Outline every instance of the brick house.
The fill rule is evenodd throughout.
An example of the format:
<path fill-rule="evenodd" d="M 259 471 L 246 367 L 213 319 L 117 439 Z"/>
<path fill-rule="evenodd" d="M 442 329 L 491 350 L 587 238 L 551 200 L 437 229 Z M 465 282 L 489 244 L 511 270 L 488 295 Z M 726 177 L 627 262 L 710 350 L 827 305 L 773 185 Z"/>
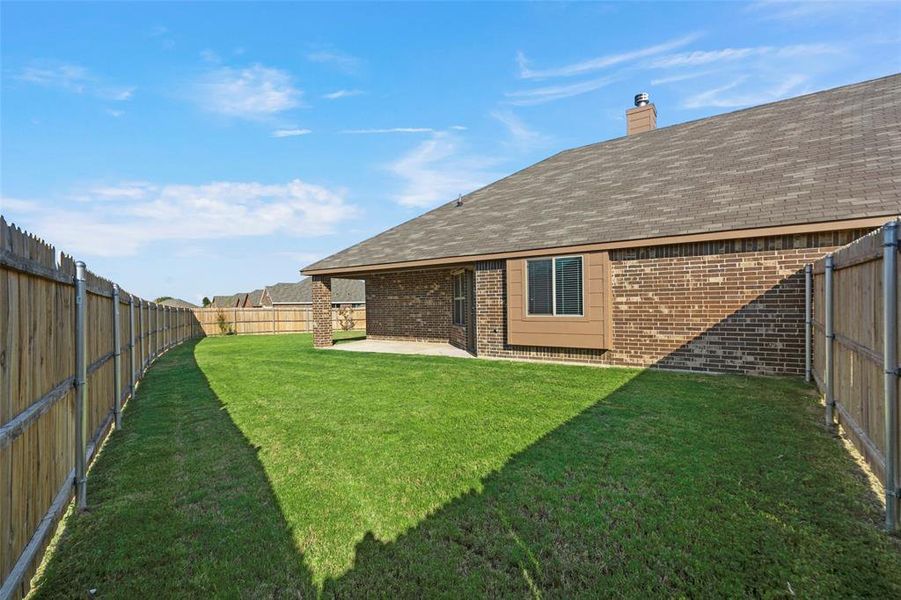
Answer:
<path fill-rule="evenodd" d="M 179 308 L 187 308 L 189 309 L 200 308 L 199 306 L 193 303 L 184 300 L 179 298 L 168 298 L 158 302 L 157 304 Z"/>
<path fill-rule="evenodd" d="M 314 341 L 318 347 L 331 345 L 330 292 L 332 276 L 366 281 L 367 335 L 372 338 L 449 342 L 478 356 L 769 374 L 803 373 L 804 305 L 804 265 L 880 225 L 901 212 L 901 74 L 672 126 L 656 129 L 656 107 L 640 97 L 626 113 L 626 137 L 567 150 L 302 269 L 313 277 Z"/>
<path fill-rule="evenodd" d="M 308 277 L 299 282 L 279 283 L 268 286 L 263 291 L 263 306 L 302 307 L 308 307 L 312 305 L 313 297 L 313 289 L 312 280 Z M 366 299 L 365 286 L 363 280 L 334 278 L 331 283 L 331 302 L 334 307 L 349 307 L 356 308 L 365 306 Z"/>
<path fill-rule="evenodd" d="M 245 296 L 244 294 L 236 294 L 234 295 L 214 295 L 209 306 L 212 308 L 234 308 L 242 306 Z"/>

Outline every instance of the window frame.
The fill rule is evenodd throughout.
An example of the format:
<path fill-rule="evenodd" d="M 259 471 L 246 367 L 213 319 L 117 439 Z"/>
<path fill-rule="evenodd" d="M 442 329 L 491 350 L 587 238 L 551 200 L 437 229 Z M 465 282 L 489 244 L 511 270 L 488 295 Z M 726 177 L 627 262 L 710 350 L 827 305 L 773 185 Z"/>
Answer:
<path fill-rule="evenodd" d="M 524 302 L 525 316 L 529 318 L 559 318 L 582 319 L 586 316 L 585 303 L 585 287 L 586 283 L 585 276 L 585 259 L 584 255 L 578 254 L 569 254 L 549 257 L 537 257 L 525 260 L 525 266 L 523 279 L 525 287 Z M 557 314 L 557 308 L 556 293 L 557 289 L 556 260 L 565 258 L 578 258 L 580 262 L 580 273 L 581 311 L 577 314 Z M 529 264 L 533 262 L 546 261 L 551 260 L 551 302 L 552 310 L 551 314 L 535 313 L 529 312 Z"/>
<path fill-rule="evenodd" d="M 452 285 L 452 324 L 455 326 L 466 327 L 466 305 L 467 301 L 466 294 L 466 275 L 465 270 L 451 274 L 453 278 Z M 461 302 L 460 319 L 459 323 L 457 320 L 457 303 Z M 459 281 L 460 295 L 457 295 L 457 285 Z"/>

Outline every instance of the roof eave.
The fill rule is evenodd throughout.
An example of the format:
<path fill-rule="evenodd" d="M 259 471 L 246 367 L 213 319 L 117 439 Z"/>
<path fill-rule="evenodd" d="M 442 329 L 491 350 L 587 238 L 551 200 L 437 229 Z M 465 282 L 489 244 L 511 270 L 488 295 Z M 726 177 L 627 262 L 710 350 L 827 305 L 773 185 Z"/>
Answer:
<path fill-rule="evenodd" d="M 899 215 L 890 213 L 882 216 L 811 223 L 697 233 L 562 246 L 547 246 L 516 250 L 470 255 L 460 255 L 405 261 L 315 268 L 316 263 L 301 270 L 305 276 L 361 274 L 372 272 L 417 268 L 425 268 L 481 261 L 533 256 L 561 252 L 588 252 L 687 243 L 741 239 L 779 235 L 791 235 L 873 227 L 878 227 Z"/>

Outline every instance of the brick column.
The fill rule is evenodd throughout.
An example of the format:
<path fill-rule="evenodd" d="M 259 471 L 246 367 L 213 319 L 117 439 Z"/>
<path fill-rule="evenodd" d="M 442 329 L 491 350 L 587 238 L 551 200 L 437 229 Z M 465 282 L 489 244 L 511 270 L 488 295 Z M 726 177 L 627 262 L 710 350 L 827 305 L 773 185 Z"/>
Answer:
<path fill-rule="evenodd" d="M 313 327 L 314 347 L 320 348 L 332 346 L 333 340 L 331 305 L 331 278 L 327 276 L 314 276 L 312 278 L 312 307 Z"/>

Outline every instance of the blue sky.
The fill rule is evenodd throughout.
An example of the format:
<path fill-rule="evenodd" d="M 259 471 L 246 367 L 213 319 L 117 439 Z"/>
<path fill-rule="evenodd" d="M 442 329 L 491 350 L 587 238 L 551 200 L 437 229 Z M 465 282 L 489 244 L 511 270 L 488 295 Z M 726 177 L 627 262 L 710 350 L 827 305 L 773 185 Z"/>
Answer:
<path fill-rule="evenodd" d="M 191 300 L 299 279 L 298 268 L 563 149 L 622 136 L 625 111 L 637 91 L 648 91 L 657 106 L 659 127 L 901 71 L 901 3 L 800 3 L 456 4 L 2 3 L 1 199 L 3 215 L 87 262 L 90 268 L 145 297 L 172 295 Z"/>

